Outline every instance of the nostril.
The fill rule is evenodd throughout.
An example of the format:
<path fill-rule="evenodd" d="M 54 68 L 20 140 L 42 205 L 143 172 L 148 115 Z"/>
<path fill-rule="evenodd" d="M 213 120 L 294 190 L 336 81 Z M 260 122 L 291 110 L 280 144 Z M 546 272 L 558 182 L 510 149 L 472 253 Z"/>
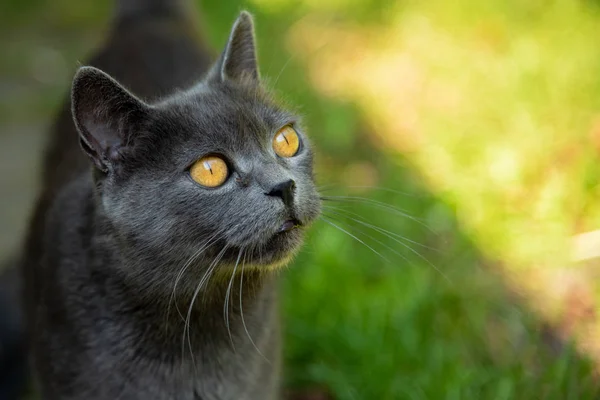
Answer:
<path fill-rule="evenodd" d="M 268 193 L 265 193 L 266 195 L 276 197 L 280 197 L 283 201 L 286 206 L 290 206 L 293 201 L 293 193 L 296 186 L 294 180 L 290 180 L 292 179 L 286 181 L 278 183 L 279 184 L 274 185 Z"/>
<path fill-rule="evenodd" d="M 273 188 L 270 192 L 266 193 L 265 194 L 269 196 L 278 197 L 283 198 L 283 191 L 278 188 L 274 189 Z"/>

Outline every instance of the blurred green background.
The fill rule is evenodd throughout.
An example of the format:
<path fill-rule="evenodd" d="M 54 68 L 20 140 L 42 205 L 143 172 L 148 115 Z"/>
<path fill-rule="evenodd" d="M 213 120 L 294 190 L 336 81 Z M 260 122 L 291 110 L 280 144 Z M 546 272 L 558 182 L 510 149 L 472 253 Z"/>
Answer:
<path fill-rule="evenodd" d="M 281 97 L 301 110 L 317 148 L 317 175 L 323 194 L 331 197 L 302 254 L 284 275 L 286 380 L 288 388 L 307 391 L 306 399 L 318 399 L 326 393 L 337 399 L 591 399 L 600 396 L 597 372 L 600 361 L 600 330 L 597 325 L 600 210 L 600 3 L 589 0 L 394 1 L 390 0 L 257 0 L 199 2 L 200 17 L 210 42 L 220 49 L 239 10 L 248 9 L 255 14 L 262 75 Z M 73 0 L 2 0 L 0 8 L 0 254 L 8 254 L 18 244 L 36 187 L 36 170 L 46 128 L 68 90 L 74 70 L 103 41 L 112 8 L 112 1 L 81 2 Z"/>

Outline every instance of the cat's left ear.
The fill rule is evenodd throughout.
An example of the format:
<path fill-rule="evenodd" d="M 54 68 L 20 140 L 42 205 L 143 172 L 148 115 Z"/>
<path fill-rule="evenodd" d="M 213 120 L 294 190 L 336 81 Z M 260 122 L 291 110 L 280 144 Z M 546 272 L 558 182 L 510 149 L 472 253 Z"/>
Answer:
<path fill-rule="evenodd" d="M 254 83 L 259 83 L 259 71 L 256 50 L 253 18 L 248 12 L 243 11 L 237 19 L 234 24 L 226 46 L 219 59 L 209 74 L 209 80 L 216 80 L 220 81 L 231 80 L 240 82 L 247 81 Z"/>
<path fill-rule="evenodd" d="M 89 156 L 97 168 L 106 173 L 120 161 L 123 149 L 133 144 L 137 129 L 141 122 L 148 119 L 150 115 L 150 107 L 127 90 L 111 77 L 102 71 L 93 67 L 82 67 L 77 72 L 74 79 L 71 94 L 73 119 L 79 134 L 79 139 L 82 150 Z"/>

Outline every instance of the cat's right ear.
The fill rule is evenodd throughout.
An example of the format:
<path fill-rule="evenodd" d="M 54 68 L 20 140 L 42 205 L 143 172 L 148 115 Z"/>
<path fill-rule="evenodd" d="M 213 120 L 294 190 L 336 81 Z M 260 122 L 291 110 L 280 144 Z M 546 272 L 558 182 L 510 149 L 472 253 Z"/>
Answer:
<path fill-rule="evenodd" d="M 107 173 L 114 164 L 119 161 L 122 147 L 127 146 L 131 141 L 135 131 L 134 122 L 147 117 L 150 107 L 142 101 L 137 98 L 107 74 L 96 68 L 90 67 L 82 67 L 77 72 L 74 78 L 71 95 L 73 120 L 79 133 L 80 144 L 83 150 L 92 160 L 98 169 Z"/>
<path fill-rule="evenodd" d="M 228 41 L 222 54 L 208 74 L 208 80 L 221 82 L 226 80 L 251 82 L 255 84 L 259 82 L 260 78 L 257 57 L 253 18 L 251 14 L 243 10 L 233 25 Z"/>

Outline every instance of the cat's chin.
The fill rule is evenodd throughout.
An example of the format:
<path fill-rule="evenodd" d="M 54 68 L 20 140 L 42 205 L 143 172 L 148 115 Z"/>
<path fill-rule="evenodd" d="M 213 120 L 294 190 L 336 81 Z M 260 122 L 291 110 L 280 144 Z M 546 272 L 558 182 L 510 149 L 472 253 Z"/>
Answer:
<path fill-rule="evenodd" d="M 245 252 L 240 253 L 240 248 L 234 248 L 228 251 L 227 260 L 225 264 L 225 268 L 235 268 L 239 254 L 243 254 L 242 255 L 237 267 L 239 270 L 242 266 L 246 270 L 249 268 L 259 270 L 274 270 L 283 267 L 289 263 L 298 252 L 303 242 L 304 234 L 304 229 L 296 226 L 295 228 L 278 232 L 261 245 Z"/>

